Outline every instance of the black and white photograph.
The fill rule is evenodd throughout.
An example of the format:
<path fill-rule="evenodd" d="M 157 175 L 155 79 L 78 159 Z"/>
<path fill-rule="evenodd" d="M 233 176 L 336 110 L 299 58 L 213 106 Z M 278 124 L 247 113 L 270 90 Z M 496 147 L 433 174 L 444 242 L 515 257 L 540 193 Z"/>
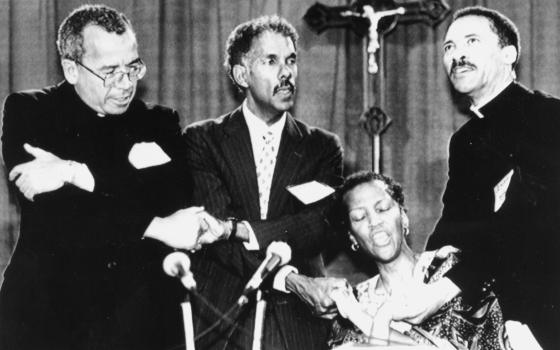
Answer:
<path fill-rule="evenodd" d="M 560 350 L 560 1 L 549 0 L 0 0 L 0 159 L 0 350 L 320 350 L 335 349 Z"/>

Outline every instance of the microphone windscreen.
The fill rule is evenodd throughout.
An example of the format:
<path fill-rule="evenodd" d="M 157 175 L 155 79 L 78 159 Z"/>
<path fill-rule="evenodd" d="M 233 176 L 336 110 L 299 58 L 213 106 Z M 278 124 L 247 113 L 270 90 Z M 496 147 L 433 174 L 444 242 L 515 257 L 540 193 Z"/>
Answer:
<path fill-rule="evenodd" d="M 190 268 L 191 263 L 189 257 L 185 253 L 181 252 L 175 252 L 168 254 L 165 258 L 163 262 L 163 269 L 166 274 L 172 277 L 183 277 Z"/>
<path fill-rule="evenodd" d="M 267 249 L 267 256 L 276 255 L 281 258 L 280 264 L 278 265 L 282 266 L 288 263 L 291 259 L 291 250 L 290 246 L 286 243 L 281 241 L 275 241 L 271 243 L 270 243 Z"/>

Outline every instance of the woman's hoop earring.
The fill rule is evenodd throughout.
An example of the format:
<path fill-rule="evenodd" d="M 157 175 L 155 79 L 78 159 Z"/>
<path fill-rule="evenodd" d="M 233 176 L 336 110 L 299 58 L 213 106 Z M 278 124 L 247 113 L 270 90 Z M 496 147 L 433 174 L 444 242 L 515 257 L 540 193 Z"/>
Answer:
<path fill-rule="evenodd" d="M 360 247 L 359 243 L 357 241 L 354 237 L 350 236 L 349 235 L 351 244 L 350 246 L 351 250 L 357 252 Z"/>
<path fill-rule="evenodd" d="M 351 244 L 350 247 L 352 251 L 358 251 L 359 247 L 360 247 L 359 244 L 355 238 L 354 238 L 350 232 L 348 232 L 348 237 L 349 239 Z"/>

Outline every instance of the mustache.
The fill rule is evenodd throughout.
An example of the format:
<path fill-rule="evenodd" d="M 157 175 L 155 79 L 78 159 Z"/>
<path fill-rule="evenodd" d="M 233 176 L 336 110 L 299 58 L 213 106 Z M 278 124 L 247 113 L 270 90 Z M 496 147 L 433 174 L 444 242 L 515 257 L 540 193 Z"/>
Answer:
<path fill-rule="evenodd" d="M 476 68 L 476 65 L 469 61 L 464 58 L 459 59 L 461 60 L 453 60 L 450 70 L 450 72 L 453 72 L 455 69 L 463 67 Z"/>
<path fill-rule="evenodd" d="M 274 87 L 273 94 L 275 94 L 282 89 L 288 88 L 291 93 L 292 93 L 295 91 L 295 87 L 293 83 L 288 80 L 286 79 L 287 80 L 282 80 L 279 84 Z"/>

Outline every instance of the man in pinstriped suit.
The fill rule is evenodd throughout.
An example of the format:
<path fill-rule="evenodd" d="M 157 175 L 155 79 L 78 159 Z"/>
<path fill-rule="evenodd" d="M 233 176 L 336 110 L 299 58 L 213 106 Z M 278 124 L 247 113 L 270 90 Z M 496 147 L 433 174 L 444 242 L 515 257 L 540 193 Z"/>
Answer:
<path fill-rule="evenodd" d="M 263 258 L 267 245 L 273 241 L 286 241 L 292 248 L 292 266 L 286 266 L 279 271 L 266 295 L 268 302 L 264 326 L 263 349 L 326 349 L 327 321 L 316 316 L 328 317 L 336 309 L 328 295 L 332 288 L 345 285 L 345 280 L 323 278 L 324 268 L 320 253 L 327 239 L 328 226 L 324 217 L 332 199 L 328 197 L 305 206 L 286 189 L 290 186 L 316 181 L 335 187 L 342 183 L 342 151 L 338 138 L 333 134 L 294 119 L 288 111 L 294 105 L 295 83 L 297 74 L 295 29 L 284 19 L 274 16 L 259 18 L 242 24 L 233 31 L 227 42 L 226 65 L 230 77 L 246 98 L 242 105 L 232 112 L 218 118 L 194 124 L 186 128 L 185 137 L 188 147 L 188 162 L 193 174 L 195 203 L 202 205 L 212 214 L 222 219 L 223 231 L 220 241 L 200 252 L 193 260 L 193 269 L 202 295 L 224 312 L 233 305 L 241 293 L 245 284 Z M 197 348 L 210 348 L 247 349 L 251 346 L 254 311 L 253 302 L 236 319 L 237 329 L 226 324 L 200 339 Z M 198 334 L 218 319 L 218 315 L 194 300 L 195 327 Z M 262 168 L 262 162 L 270 165 L 269 169 Z"/>

